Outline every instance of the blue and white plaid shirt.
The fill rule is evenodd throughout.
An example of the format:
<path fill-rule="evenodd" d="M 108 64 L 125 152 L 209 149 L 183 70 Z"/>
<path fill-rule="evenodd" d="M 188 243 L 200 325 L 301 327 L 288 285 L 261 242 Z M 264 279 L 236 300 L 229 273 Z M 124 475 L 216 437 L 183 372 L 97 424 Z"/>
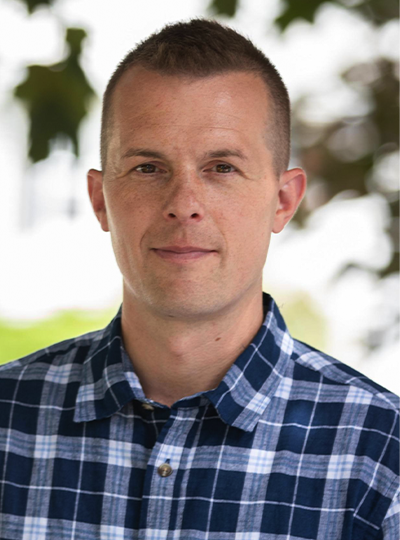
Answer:
<path fill-rule="evenodd" d="M 398 398 L 350 368 L 300 342 L 292 339 L 274 301 L 264 294 L 266 319 L 251 344 L 237 359 L 217 388 L 182 399 L 170 408 L 147 400 L 123 346 L 121 335 L 121 309 L 107 328 L 60 343 L 0 367 L 0 540 L 126 540 L 130 539 L 241 540 L 368 540 L 399 539 L 399 490 L 398 467 L 399 449 Z"/>

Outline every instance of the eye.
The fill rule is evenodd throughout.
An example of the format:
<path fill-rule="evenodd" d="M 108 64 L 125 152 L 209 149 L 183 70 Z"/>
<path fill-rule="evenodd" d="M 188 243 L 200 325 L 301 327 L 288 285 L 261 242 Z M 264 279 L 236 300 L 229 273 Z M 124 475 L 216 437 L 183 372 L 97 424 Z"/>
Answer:
<path fill-rule="evenodd" d="M 228 164 L 222 163 L 220 163 L 216 165 L 212 168 L 218 173 L 230 173 L 235 171 L 236 169 L 232 166 Z"/>
<path fill-rule="evenodd" d="M 146 174 L 151 174 L 160 171 L 160 169 L 154 165 L 150 163 L 145 163 L 147 164 L 142 164 L 134 168 L 136 169 L 133 170 Z"/>

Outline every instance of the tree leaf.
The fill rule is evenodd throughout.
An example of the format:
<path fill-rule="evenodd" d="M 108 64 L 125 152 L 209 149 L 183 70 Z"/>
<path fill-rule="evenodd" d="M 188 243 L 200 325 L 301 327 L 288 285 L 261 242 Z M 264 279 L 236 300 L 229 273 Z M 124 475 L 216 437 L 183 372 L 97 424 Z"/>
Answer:
<path fill-rule="evenodd" d="M 225 15 L 230 17 L 234 17 L 238 8 L 239 0 L 212 0 L 209 6 L 208 10 L 217 15 Z"/>
<path fill-rule="evenodd" d="M 283 31 L 294 21 L 298 19 L 303 19 L 313 24 L 316 13 L 320 6 L 330 0 L 308 0 L 304 2 L 297 0 L 285 0 L 284 6 L 285 4 L 284 10 L 280 16 L 275 19 L 275 23 L 277 24 L 281 31 Z"/>
<path fill-rule="evenodd" d="M 69 54 L 65 60 L 57 64 L 49 66 L 33 65 L 27 67 L 28 73 L 26 79 L 14 89 L 15 96 L 23 102 L 28 112 L 30 125 L 29 134 L 30 141 L 29 156 L 34 163 L 48 157 L 50 150 L 50 143 L 60 138 L 70 140 L 72 144 L 75 155 L 79 155 L 78 131 L 81 123 L 88 111 L 90 99 L 95 95 L 79 63 L 82 47 L 82 42 L 86 36 L 86 31 L 76 28 L 69 28 L 66 33 L 66 42 L 69 48 Z"/>
<path fill-rule="evenodd" d="M 341 7 L 346 7 L 345 0 L 308 0 L 304 2 L 297 0 L 284 0 L 284 9 L 281 15 L 274 20 L 282 32 L 294 21 L 301 19 L 313 23 L 317 12 L 321 5 L 325 3 L 335 4 Z M 381 25 L 391 20 L 399 17 L 399 3 L 393 0 L 365 0 L 347 9 L 351 11 L 356 11 L 372 22 L 377 25 Z"/>
<path fill-rule="evenodd" d="M 41 5 L 51 6 L 54 2 L 54 0 L 21 0 L 26 6 L 28 10 L 28 11 L 31 15 L 35 9 Z"/>

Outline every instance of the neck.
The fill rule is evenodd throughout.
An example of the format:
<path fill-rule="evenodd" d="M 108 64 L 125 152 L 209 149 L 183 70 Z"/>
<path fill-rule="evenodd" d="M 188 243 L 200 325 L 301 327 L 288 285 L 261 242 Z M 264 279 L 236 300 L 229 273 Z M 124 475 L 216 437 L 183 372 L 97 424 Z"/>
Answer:
<path fill-rule="evenodd" d="M 169 406 L 182 398 L 196 393 L 213 389 L 217 386 L 238 356 L 251 342 L 263 322 L 263 308 L 261 291 L 244 303 L 240 303 L 214 318 L 199 320 L 169 320 L 145 308 L 134 301 L 125 292 L 122 311 L 122 334 L 125 347 L 147 398 Z"/>

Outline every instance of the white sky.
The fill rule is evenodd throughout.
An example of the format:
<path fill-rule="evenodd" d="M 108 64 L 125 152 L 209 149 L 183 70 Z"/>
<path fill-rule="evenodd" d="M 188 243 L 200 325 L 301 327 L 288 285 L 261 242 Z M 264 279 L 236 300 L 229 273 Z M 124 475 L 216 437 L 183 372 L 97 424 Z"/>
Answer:
<path fill-rule="evenodd" d="M 81 64 L 100 96 L 117 62 L 139 41 L 168 22 L 204 15 L 208 0 L 117 0 L 101 3 L 96 0 L 59 0 L 53 9 L 40 9 L 29 18 L 23 5 L 17 0 L 0 3 L 0 233 L 1 255 L 0 278 L 0 318 L 21 319 L 44 317 L 61 308 L 99 308 L 117 304 L 120 298 L 121 278 L 111 249 L 109 236 L 101 231 L 92 213 L 86 193 L 85 174 L 90 167 L 99 167 L 100 100 L 96 104 L 81 133 L 82 158 L 75 163 L 68 152 L 59 149 L 45 162 L 29 167 L 26 161 L 26 118 L 23 110 L 12 97 L 12 88 L 24 78 L 23 67 L 29 63 L 48 64 L 59 61 L 64 53 L 64 28 L 68 26 L 85 27 L 89 34 Z M 398 281 L 377 282 L 366 272 L 356 272 L 337 283 L 332 281 L 343 262 L 359 262 L 377 269 L 384 266 L 390 255 L 390 245 L 384 233 L 388 210 L 379 198 L 372 196 L 357 200 L 336 201 L 315 213 L 305 231 L 298 231 L 291 227 L 273 239 L 265 273 L 265 283 L 281 303 L 302 292 L 317 306 L 327 323 L 329 334 L 326 350 L 374 377 L 378 382 L 399 392 L 400 382 L 393 383 L 393 369 L 398 371 L 398 346 L 391 343 L 365 361 L 365 348 L 361 343 L 367 328 L 376 328 L 390 317 L 397 308 L 393 300 L 398 294 Z M 281 73 L 293 101 L 306 92 L 315 96 L 305 114 L 317 121 L 335 117 L 338 113 L 355 114 L 367 106 L 340 81 L 339 73 L 357 61 L 366 61 L 379 54 L 398 57 L 398 28 L 393 23 L 377 33 L 365 22 L 339 8 L 328 5 L 319 12 L 315 26 L 302 21 L 292 26 L 282 38 L 270 24 L 280 7 L 278 0 L 270 0 L 266 11 L 265 0 L 246 0 L 235 20 L 226 22 L 252 39 L 269 57 Z M 63 212 L 73 182 L 78 196 L 80 213 L 74 221 L 68 220 Z M 27 198 L 35 196 L 34 227 L 22 230 L 20 225 L 30 219 Z"/>

